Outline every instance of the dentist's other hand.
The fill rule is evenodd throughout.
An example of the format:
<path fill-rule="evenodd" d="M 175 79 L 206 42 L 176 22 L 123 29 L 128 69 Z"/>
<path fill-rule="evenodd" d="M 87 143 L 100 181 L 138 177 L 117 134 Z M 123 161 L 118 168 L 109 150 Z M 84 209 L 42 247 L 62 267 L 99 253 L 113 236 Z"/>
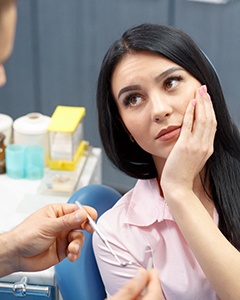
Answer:
<path fill-rule="evenodd" d="M 160 281 L 158 275 L 157 270 L 153 269 L 149 271 L 148 271 L 144 269 L 139 269 L 138 275 L 132 279 L 117 293 L 113 296 L 107 299 L 108 300 L 160 300 L 164 300 L 165 299 L 163 295 Z"/>

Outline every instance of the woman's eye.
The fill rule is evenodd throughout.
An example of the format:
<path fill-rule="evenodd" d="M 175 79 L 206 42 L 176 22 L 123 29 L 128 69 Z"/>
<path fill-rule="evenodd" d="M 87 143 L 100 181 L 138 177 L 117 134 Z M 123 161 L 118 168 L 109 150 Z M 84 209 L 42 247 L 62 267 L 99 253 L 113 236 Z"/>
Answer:
<path fill-rule="evenodd" d="M 168 91 L 173 89 L 177 87 L 179 83 L 182 79 L 181 75 L 180 77 L 175 77 L 169 78 L 164 82 L 164 86 L 165 90 L 167 90 Z"/>
<path fill-rule="evenodd" d="M 139 104 L 142 100 L 142 97 L 140 95 L 136 94 L 137 95 L 129 95 L 125 98 L 124 102 L 125 106 L 131 105 L 129 106 L 135 106 Z"/>

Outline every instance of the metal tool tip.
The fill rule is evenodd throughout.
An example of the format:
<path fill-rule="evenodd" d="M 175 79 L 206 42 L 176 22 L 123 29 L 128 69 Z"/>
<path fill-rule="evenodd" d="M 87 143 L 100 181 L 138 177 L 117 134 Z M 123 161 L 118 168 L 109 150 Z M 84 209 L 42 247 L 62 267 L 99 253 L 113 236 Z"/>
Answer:
<path fill-rule="evenodd" d="M 123 267 L 126 267 L 128 265 L 132 265 L 134 263 L 131 261 L 129 261 L 125 263 L 121 263 L 122 268 Z"/>

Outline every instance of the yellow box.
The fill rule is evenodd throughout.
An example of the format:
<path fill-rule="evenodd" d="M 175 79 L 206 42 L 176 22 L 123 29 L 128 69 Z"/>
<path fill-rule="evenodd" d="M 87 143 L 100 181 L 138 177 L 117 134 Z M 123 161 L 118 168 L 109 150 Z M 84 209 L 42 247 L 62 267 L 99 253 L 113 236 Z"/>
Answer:
<path fill-rule="evenodd" d="M 86 141 L 82 141 L 79 146 L 75 156 L 74 157 L 72 161 L 71 161 L 51 160 L 49 157 L 48 162 L 48 167 L 51 169 L 57 170 L 61 170 L 74 171 L 75 170 L 79 160 L 81 156 L 83 156 L 86 150 L 87 150 L 88 144 Z"/>
<path fill-rule="evenodd" d="M 52 169 L 65 170 L 74 170 L 78 161 L 79 157 L 83 154 L 86 147 L 86 143 L 84 140 L 84 136 L 83 119 L 86 113 L 86 109 L 84 107 L 58 106 L 55 110 L 51 118 L 51 121 L 48 128 L 49 152 L 48 166 Z"/>
<path fill-rule="evenodd" d="M 62 132 L 66 132 L 73 133 L 76 129 L 78 125 L 84 117 L 86 113 L 86 109 L 83 107 L 63 106 L 57 106 L 51 118 L 51 121 L 48 128 L 49 131 Z"/>

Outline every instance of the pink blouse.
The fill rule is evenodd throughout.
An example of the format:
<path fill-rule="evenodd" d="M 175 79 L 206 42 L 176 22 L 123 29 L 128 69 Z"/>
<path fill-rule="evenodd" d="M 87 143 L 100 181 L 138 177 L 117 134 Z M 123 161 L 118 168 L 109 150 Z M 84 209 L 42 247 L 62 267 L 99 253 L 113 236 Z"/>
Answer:
<path fill-rule="evenodd" d="M 167 300 L 214 300 L 218 299 L 217 295 L 210 285 L 202 270 L 185 240 L 172 216 L 165 200 L 160 196 L 158 184 L 156 179 L 149 180 L 138 180 L 135 187 L 127 193 L 117 202 L 115 206 L 100 217 L 98 223 L 100 228 L 106 236 L 115 252 L 123 262 L 131 261 L 135 264 L 124 267 L 119 266 L 116 260 L 96 234 L 93 235 L 93 245 L 95 254 L 99 268 L 106 290 L 108 297 L 117 292 L 128 280 L 137 274 L 137 268 L 142 267 L 146 268 L 150 257 L 153 259 L 153 266 L 158 270 L 164 294 Z M 215 223 L 218 224 L 218 216 L 215 209 L 214 218 Z"/>

